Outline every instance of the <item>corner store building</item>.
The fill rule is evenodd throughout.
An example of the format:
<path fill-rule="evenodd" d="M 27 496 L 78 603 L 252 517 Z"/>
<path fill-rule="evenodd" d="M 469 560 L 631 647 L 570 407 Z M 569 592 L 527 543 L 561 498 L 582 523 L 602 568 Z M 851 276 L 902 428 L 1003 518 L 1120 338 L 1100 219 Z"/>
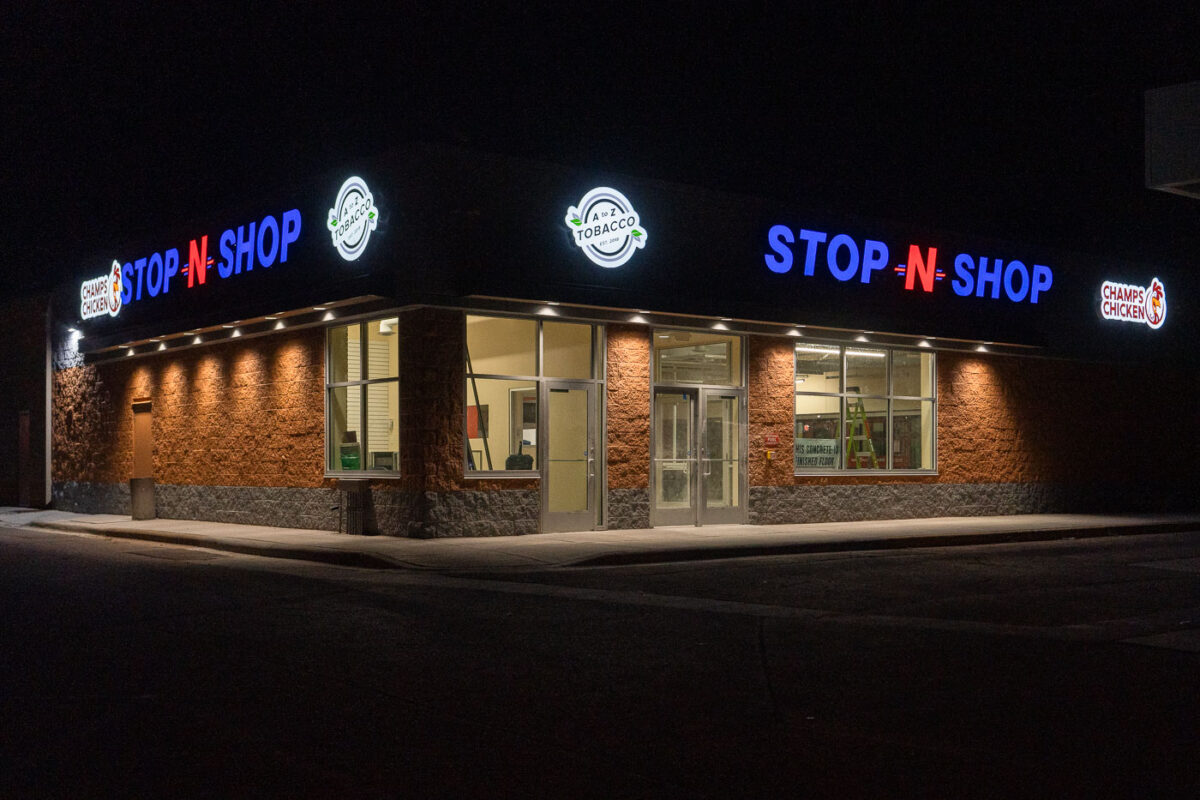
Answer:
<path fill-rule="evenodd" d="M 367 479 L 365 529 L 393 535 L 481 535 L 720 522 L 776 522 L 1185 506 L 1193 496 L 1177 455 L 1196 444 L 1196 372 L 1158 357 L 1194 334 L 1195 324 L 1167 269 L 1050 253 L 1032 244 L 1001 243 L 785 209 L 762 200 L 436 148 L 412 148 L 220 214 L 194 227 L 112 246 L 60 291 L 56 307 L 52 412 L 53 502 L 66 509 L 130 513 L 132 477 L 160 516 L 334 529 L 345 524 L 346 480 Z M 1103 318 L 1105 282 L 1150 289 L 1155 278 L 1165 287 L 1163 324 Z M 115 260 L 122 303 L 98 303 L 86 284 L 110 275 Z"/>

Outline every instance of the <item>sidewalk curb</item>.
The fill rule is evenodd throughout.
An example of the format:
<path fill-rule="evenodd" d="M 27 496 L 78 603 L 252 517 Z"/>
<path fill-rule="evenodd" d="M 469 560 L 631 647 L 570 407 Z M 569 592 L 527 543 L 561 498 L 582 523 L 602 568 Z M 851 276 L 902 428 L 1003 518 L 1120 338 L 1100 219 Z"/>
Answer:
<path fill-rule="evenodd" d="M 1056 528 L 1009 531 L 864 539 L 843 539 L 826 542 L 799 542 L 787 544 L 760 544 L 741 546 L 718 546 L 609 554 L 560 565 L 571 567 L 620 566 L 715 559 L 886 550 L 921 549 L 978 545 L 1143 535 L 1181 532 L 1198 529 L 1196 522 L 1165 522 L 1080 528 Z"/>
<path fill-rule="evenodd" d="M 760 542 L 742 545 L 719 544 L 614 553 L 539 565 L 494 567 L 465 565 L 442 567 L 431 567 L 360 551 L 248 541 L 189 533 L 146 530 L 118 526 L 106 527 L 62 521 L 37 521 L 28 522 L 29 527 L 125 539 L 191 546 L 255 556 L 287 559 L 373 569 L 399 569 L 435 573 L 496 573 L 553 569 L 644 565 L 694 561 L 772 556 L 915 549 L 1172 533 L 1196 530 L 1200 525 L 1196 520 L 1071 528 L 1052 528 L 1009 531 L 846 539 L 769 544 Z"/>
<path fill-rule="evenodd" d="M 30 521 L 28 525 L 33 527 L 117 538 L 185 545 L 249 555 L 326 563 L 335 565 L 379 569 L 411 569 L 415 566 L 393 561 L 377 555 L 350 550 L 333 550 L 320 548 L 279 545 L 263 542 L 257 543 L 211 537 L 183 532 L 149 531 L 129 528 L 111 527 L 98 528 L 93 525 L 64 522 Z"/>

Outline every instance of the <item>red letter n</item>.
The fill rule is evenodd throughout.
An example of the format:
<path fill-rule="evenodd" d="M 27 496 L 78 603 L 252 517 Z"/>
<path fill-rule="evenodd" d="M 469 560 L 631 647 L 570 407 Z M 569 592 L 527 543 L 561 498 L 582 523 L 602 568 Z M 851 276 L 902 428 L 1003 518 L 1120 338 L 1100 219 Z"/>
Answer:
<path fill-rule="evenodd" d="M 191 240 L 189 251 L 188 282 L 188 288 L 192 288 L 195 281 L 202 285 L 206 280 L 207 256 L 207 234 L 201 237 L 199 251 L 195 240 Z"/>
<path fill-rule="evenodd" d="M 927 260 L 923 258 L 920 249 L 915 245 L 910 245 L 905 281 L 905 290 L 913 290 L 915 278 L 919 276 L 923 292 L 933 292 L 936 269 L 936 261 L 937 249 L 932 247 L 928 249 L 928 256 Z"/>

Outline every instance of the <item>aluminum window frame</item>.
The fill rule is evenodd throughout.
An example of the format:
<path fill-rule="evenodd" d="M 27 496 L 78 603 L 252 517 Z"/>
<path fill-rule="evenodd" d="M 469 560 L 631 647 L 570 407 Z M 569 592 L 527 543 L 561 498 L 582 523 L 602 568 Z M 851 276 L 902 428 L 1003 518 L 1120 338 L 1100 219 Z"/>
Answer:
<path fill-rule="evenodd" d="M 538 429 L 541 425 L 543 410 L 541 406 L 543 383 L 547 381 L 570 381 L 595 384 L 597 397 L 604 398 L 606 393 L 605 327 L 603 323 L 555 316 L 534 316 L 519 314 L 464 310 L 462 314 L 462 353 L 460 362 L 463 370 L 463 387 L 468 394 L 471 379 L 531 382 L 538 401 Z M 477 372 L 467 369 L 469 354 L 467 331 L 467 317 L 514 319 L 535 322 L 535 375 L 517 375 Z M 544 375 L 544 326 L 546 322 L 586 325 L 591 328 L 591 361 L 590 378 L 568 378 Z M 463 445 L 460 463 L 464 479 L 538 479 L 542 474 L 540 457 L 536 467 L 528 470 L 470 469 L 467 454 L 469 447 L 467 416 L 470 397 L 464 395 L 463 412 L 461 416 Z M 600 400 L 598 437 L 605 432 L 606 400 Z"/>
<path fill-rule="evenodd" d="M 865 475 L 879 476 L 896 475 L 938 475 L 937 420 L 938 410 L 937 357 L 934 351 L 868 343 L 857 344 L 822 342 L 803 342 L 793 344 L 793 413 L 793 477 L 806 477 Z M 805 469 L 796 467 L 796 449 L 801 438 L 795 436 L 795 398 L 801 396 L 838 398 L 838 466 L 834 468 L 817 468 Z M 859 400 L 883 400 L 886 405 L 886 450 L 885 467 L 852 468 L 846 465 L 845 428 L 850 401 Z M 931 402 L 931 468 L 894 468 L 894 404 L 896 400 Z M 802 391 L 796 388 L 797 368 L 795 352 L 804 345 L 839 349 L 839 390 L 835 392 Z M 855 392 L 847 391 L 848 352 L 855 349 L 882 351 L 886 354 L 886 394 Z M 927 395 L 896 394 L 894 384 L 894 357 L 897 352 L 914 353 L 930 357 L 931 393 Z"/>
<path fill-rule="evenodd" d="M 396 375 L 372 379 L 360 377 L 369 373 L 368 326 L 386 319 L 395 318 L 399 321 L 399 311 L 380 315 L 350 320 L 340 320 L 325 327 L 324 401 L 325 425 L 325 455 L 324 478 L 338 478 L 401 479 L 402 449 L 403 444 L 400 408 L 402 395 L 400 360 L 398 352 Z M 362 452 L 364 459 L 367 455 L 367 433 L 368 385 L 392 384 L 397 386 L 397 400 L 394 408 L 397 431 L 396 467 L 392 470 L 371 469 L 349 470 L 335 468 L 335 447 L 331 409 L 331 396 L 333 391 L 340 388 L 356 388 L 360 391 L 359 408 L 359 430 L 363 431 Z M 352 327 L 359 327 L 359 349 L 360 379 L 334 382 L 329 381 L 333 372 L 333 351 L 331 339 L 333 330 Z M 397 330 L 397 349 L 401 345 Z"/>

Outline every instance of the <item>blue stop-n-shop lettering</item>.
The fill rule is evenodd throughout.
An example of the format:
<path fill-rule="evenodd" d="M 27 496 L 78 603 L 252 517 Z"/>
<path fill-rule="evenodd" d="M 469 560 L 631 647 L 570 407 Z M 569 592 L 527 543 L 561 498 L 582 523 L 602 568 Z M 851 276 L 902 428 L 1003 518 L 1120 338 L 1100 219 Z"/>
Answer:
<path fill-rule="evenodd" d="M 260 221 L 224 231 L 220 238 L 221 254 L 224 260 L 216 264 L 218 274 L 223 278 L 253 270 L 255 266 L 267 268 L 288 261 L 288 247 L 298 239 L 302 228 L 301 215 L 297 208 L 282 213 L 278 221 L 274 215 L 267 215 Z M 122 304 L 127 305 L 147 297 L 152 298 L 169 292 L 172 279 L 179 273 L 180 257 L 178 249 L 170 248 L 165 251 L 124 263 L 122 267 Z M 205 283 L 202 276 L 199 281 L 189 280 L 188 287 Z"/>

